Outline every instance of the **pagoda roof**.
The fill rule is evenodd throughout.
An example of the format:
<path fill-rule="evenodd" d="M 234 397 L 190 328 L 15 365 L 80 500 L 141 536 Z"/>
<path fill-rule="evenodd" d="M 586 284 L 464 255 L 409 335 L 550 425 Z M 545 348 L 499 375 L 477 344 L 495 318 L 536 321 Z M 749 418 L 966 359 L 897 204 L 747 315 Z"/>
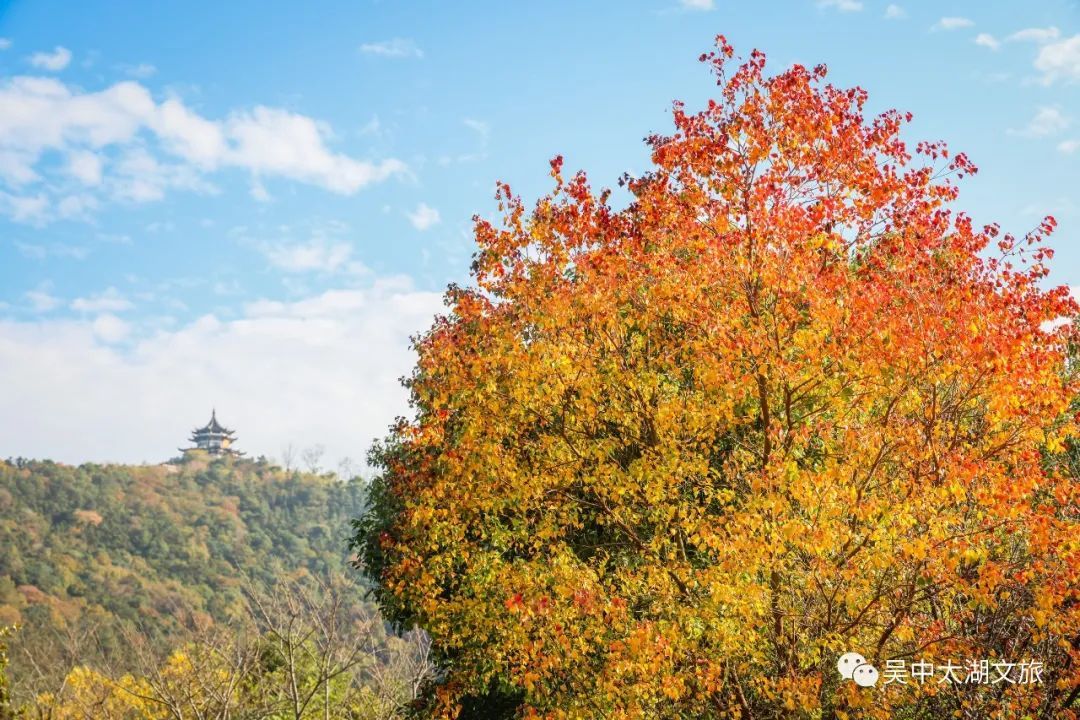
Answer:
<path fill-rule="evenodd" d="M 218 448 L 213 450 L 209 450 L 205 448 L 195 447 L 189 447 L 185 448 L 177 448 L 179 452 L 184 453 L 201 451 L 211 455 L 228 455 L 236 457 L 243 457 L 247 454 L 245 452 L 236 450 L 232 448 Z"/>
<path fill-rule="evenodd" d="M 216 417 L 216 409 L 214 409 L 210 420 L 205 427 L 197 428 L 193 431 L 198 434 L 206 434 L 204 433 L 231 435 L 235 430 L 228 429 L 219 423 Z"/>

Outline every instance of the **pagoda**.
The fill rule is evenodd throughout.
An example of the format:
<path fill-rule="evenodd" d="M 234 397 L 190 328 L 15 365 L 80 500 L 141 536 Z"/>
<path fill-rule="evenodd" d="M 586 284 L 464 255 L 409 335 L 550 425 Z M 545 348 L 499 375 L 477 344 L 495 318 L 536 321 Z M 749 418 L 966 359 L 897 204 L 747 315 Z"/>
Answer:
<path fill-rule="evenodd" d="M 238 456 L 243 454 L 231 448 L 236 440 L 234 436 L 234 430 L 228 429 L 219 423 L 216 417 L 216 409 L 214 409 L 209 422 L 204 426 L 193 430 L 190 442 L 194 443 L 194 447 L 186 448 L 180 448 L 182 452 L 201 450 L 211 455 L 223 455 Z"/>

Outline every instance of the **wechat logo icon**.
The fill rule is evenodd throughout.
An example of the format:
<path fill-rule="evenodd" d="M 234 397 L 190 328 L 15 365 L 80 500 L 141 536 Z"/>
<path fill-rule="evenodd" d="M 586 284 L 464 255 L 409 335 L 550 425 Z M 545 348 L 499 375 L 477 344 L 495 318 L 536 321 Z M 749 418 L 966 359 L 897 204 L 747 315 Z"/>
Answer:
<path fill-rule="evenodd" d="M 837 663 L 837 669 L 844 679 L 852 680 L 861 687 L 871 687 L 876 685 L 879 677 L 879 671 L 864 658 L 860 653 L 848 652 L 840 656 Z"/>

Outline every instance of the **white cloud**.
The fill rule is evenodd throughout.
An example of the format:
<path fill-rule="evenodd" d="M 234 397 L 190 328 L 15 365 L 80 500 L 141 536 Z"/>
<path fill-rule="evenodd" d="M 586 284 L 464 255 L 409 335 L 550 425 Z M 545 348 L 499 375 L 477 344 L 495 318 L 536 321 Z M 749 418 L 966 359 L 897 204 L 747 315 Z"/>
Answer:
<path fill-rule="evenodd" d="M 842 12 L 855 12 L 860 11 L 864 8 L 861 0 L 818 0 L 817 5 L 821 8 L 832 8 Z"/>
<path fill-rule="evenodd" d="M 272 267 L 294 274 L 311 273 L 333 273 L 350 276 L 354 279 L 370 276 L 371 271 L 353 256 L 353 243 L 348 239 L 351 233 L 349 225 L 339 221 L 321 221 L 302 227 L 295 227 L 288 225 L 274 225 L 269 228 L 240 226 L 233 227 L 228 233 L 236 242 L 261 254 Z M 303 288 L 303 280 L 283 277 L 282 282 L 293 289 Z"/>
<path fill-rule="evenodd" d="M 92 329 L 94 336 L 104 343 L 117 343 L 127 338 L 131 331 L 130 324 L 114 315 L 106 313 L 98 316 L 92 323 Z"/>
<path fill-rule="evenodd" d="M 1057 145 L 1057 149 L 1064 154 L 1072 154 L 1079 150 L 1080 150 L 1080 140 L 1074 139 L 1070 139 L 1061 142 Z"/>
<path fill-rule="evenodd" d="M 1056 42 L 1045 44 L 1040 48 L 1034 63 L 1035 68 L 1043 73 L 1043 82 L 1049 84 L 1059 80 L 1073 81 L 1080 80 L 1080 33 L 1069 38 Z"/>
<path fill-rule="evenodd" d="M 896 4 L 889 4 L 886 8 L 883 18 L 892 20 L 897 19 L 902 19 L 907 17 L 906 9 Z"/>
<path fill-rule="evenodd" d="M 0 214 L 4 214 L 17 222 L 37 225 L 46 221 L 49 204 L 49 200 L 44 194 L 28 195 L 16 195 L 0 192 Z"/>
<path fill-rule="evenodd" d="M 27 292 L 23 295 L 29 302 L 34 311 L 40 313 L 51 311 L 60 305 L 61 301 L 44 289 L 39 289 Z"/>
<path fill-rule="evenodd" d="M 170 187 L 211 193 L 213 188 L 204 175 L 228 167 L 247 170 L 256 181 L 278 177 L 319 186 L 336 193 L 353 194 L 364 187 L 408 171 L 404 163 L 394 159 L 371 162 L 333 151 L 327 146 L 332 133 L 326 125 L 304 115 L 266 106 L 236 111 L 219 120 L 203 117 L 174 96 L 158 103 L 144 86 L 134 81 L 123 81 L 97 92 L 86 92 L 49 77 L 14 77 L 0 83 L 0 182 L 15 188 L 40 181 L 48 166 L 40 161 L 49 150 L 69 155 L 68 174 L 88 185 L 99 185 L 110 197 L 142 202 L 161 198 Z M 119 155 L 117 162 L 100 163 L 105 156 Z M 2 203 L 0 211 L 14 215 L 9 203 Z M 50 182 L 50 191 L 65 192 Z"/>
<path fill-rule="evenodd" d="M 9 49 L 12 45 L 12 41 L 8 38 L 4 38 L 0 37 L 0 51 Z"/>
<path fill-rule="evenodd" d="M 57 203 L 56 207 L 59 217 L 67 219 L 76 218 L 86 219 L 90 213 L 98 207 L 98 203 L 95 197 L 87 194 L 76 194 L 67 196 L 63 198 Z"/>
<path fill-rule="evenodd" d="M 326 131 L 309 117 L 274 108 L 258 107 L 251 112 L 232 115 L 225 126 L 233 146 L 224 158 L 231 164 L 238 165 L 261 175 L 274 175 L 310 183 L 341 194 L 352 194 L 366 186 L 405 172 L 407 167 L 401 161 L 390 159 L 377 163 L 356 160 L 347 156 L 330 152 L 324 142 Z"/>
<path fill-rule="evenodd" d="M 979 33 L 974 40 L 975 44 L 988 48 L 995 51 L 999 49 L 1001 43 L 992 35 L 988 33 Z"/>
<path fill-rule="evenodd" d="M 102 178 L 102 161 L 99 155 L 91 151 L 85 150 L 76 150 L 69 153 L 67 170 L 70 175 L 86 185 L 95 186 L 100 185 Z"/>
<path fill-rule="evenodd" d="M 37 181 L 40 177 L 25 154 L 15 151 L 0 149 L 0 176 L 9 186 L 18 187 Z"/>
<path fill-rule="evenodd" d="M 98 313 L 111 313 L 120 312 L 133 308 L 132 303 L 128 300 L 114 287 L 110 287 L 103 292 L 91 296 L 75 299 L 70 305 L 71 309 L 78 312 L 93 314 Z"/>
<path fill-rule="evenodd" d="M 889 21 L 898 21 L 907 17 L 907 11 L 902 8 L 894 2 L 890 2 L 886 7 L 885 12 L 885 18 Z"/>
<path fill-rule="evenodd" d="M 407 214 L 410 223 L 418 230 L 422 231 L 426 230 L 440 222 L 440 215 L 437 209 L 431 207 L 426 204 L 421 202 L 417 207 L 415 211 Z"/>
<path fill-rule="evenodd" d="M 932 26 L 931 30 L 943 30 L 948 31 L 970 27 L 974 25 L 973 21 L 965 17 L 942 17 Z"/>
<path fill-rule="evenodd" d="M 216 193 L 216 188 L 208 182 L 192 167 L 181 163 L 168 163 L 162 162 L 141 147 L 126 152 L 115 164 L 116 172 L 108 183 L 112 196 L 117 199 L 138 203 L 150 202 L 162 199 L 168 190 L 174 188 L 209 194 Z"/>
<path fill-rule="evenodd" d="M 201 168 L 213 169 L 223 162 L 228 150 L 225 132 L 219 124 L 208 120 L 186 108 L 181 101 L 175 98 L 170 98 L 164 102 L 148 117 L 148 124 L 158 135 L 169 150 Z"/>
<path fill-rule="evenodd" d="M 424 58 L 424 53 L 412 39 L 395 38 L 390 40 L 375 42 L 365 43 L 360 46 L 360 51 L 364 54 L 395 58 Z"/>
<path fill-rule="evenodd" d="M 690 10 L 707 11 L 714 9 L 715 5 L 714 0 L 680 0 L 680 5 L 685 8 Z"/>
<path fill-rule="evenodd" d="M 57 46 L 52 53 L 44 52 L 35 53 L 29 57 L 29 62 L 34 66 L 41 69 L 54 72 L 60 71 L 67 67 L 72 58 L 71 52 L 66 48 Z"/>
<path fill-rule="evenodd" d="M 1059 317 L 1052 320 L 1045 321 L 1040 324 L 1040 330 L 1047 333 L 1052 332 L 1058 328 L 1072 324 L 1072 320 L 1067 317 Z"/>
<path fill-rule="evenodd" d="M 1010 41 L 1028 41 L 1041 44 L 1055 40 L 1059 37 L 1060 33 L 1057 27 L 1051 26 L 1046 28 L 1027 28 L 1014 33 L 1006 38 Z"/>
<path fill-rule="evenodd" d="M 140 128 L 156 114 L 156 106 L 148 91 L 135 82 L 118 83 L 103 91 L 86 93 L 72 90 L 58 80 L 38 77 L 15 77 L 0 86 L 0 105 L 6 109 L 0 116 L 0 145 L 12 152 L 21 153 L 32 163 L 44 149 L 61 149 L 70 144 L 98 148 L 114 144 L 131 142 Z"/>
<path fill-rule="evenodd" d="M 456 163 L 462 164 L 467 163 L 477 162 L 487 159 L 487 153 L 463 153 L 455 155 L 441 155 L 435 160 L 441 167 L 446 167 Z"/>
<path fill-rule="evenodd" d="M 1044 321 L 1040 326 L 1041 331 L 1049 333 L 1061 327 L 1073 324 L 1073 318 L 1061 316 L 1052 320 Z M 1080 302 L 1080 286 L 1071 286 L 1069 289 L 1072 299 Z"/>
<path fill-rule="evenodd" d="M 326 445 L 328 462 L 347 456 L 361 460 L 373 439 L 383 436 L 396 416 L 408 413 L 407 395 L 397 382 L 414 365 L 408 337 L 430 326 L 434 314 L 442 309 L 440 294 L 418 290 L 405 278 L 384 278 L 358 289 L 328 291 L 293 302 L 262 301 L 250 304 L 231 321 L 209 315 L 185 325 L 140 335 L 118 318 L 52 319 L 27 322 L 0 320 L 0 377 L 4 377 L 5 401 L 0 407 L 0 428 L 5 454 L 73 461 L 159 462 L 175 455 L 191 427 L 205 420 L 214 405 L 221 420 L 237 430 L 239 448 L 251 455 L 278 455 L 284 446 Z"/>
<path fill-rule="evenodd" d="M 308 272 L 312 271 L 333 272 L 345 267 L 351 258 L 352 252 L 351 246 L 347 242 L 333 241 L 318 237 L 303 243 L 279 244 L 266 247 L 265 252 L 268 259 L 274 266 L 290 272 Z"/>
<path fill-rule="evenodd" d="M 23 256 L 38 261 L 42 261 L 52 257 L 63 259 L 82 260 L 89 256 L 88 248 L 61 243 L 53 243 L 46 245 L 33 244 L 16 241 L 14 246 Z"/>
<path fill-rule="evenodd" d="M 1050 106 L 1041 106 L 1037 111 L 1035 115 L 1023 129 L 1016 131 L 1009 131 L 1013 134 L 1029 137 L 1044 137 L 1057 134 L 1069 126 L 1070 121 L 1058 108 Z"/>

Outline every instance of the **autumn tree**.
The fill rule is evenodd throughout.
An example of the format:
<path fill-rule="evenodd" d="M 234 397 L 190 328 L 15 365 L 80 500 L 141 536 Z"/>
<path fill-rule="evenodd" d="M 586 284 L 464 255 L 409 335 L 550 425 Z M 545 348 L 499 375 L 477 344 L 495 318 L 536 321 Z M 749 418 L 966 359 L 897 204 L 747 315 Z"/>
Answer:
<path fill-rule="evenodd" d="M 1070 326 L 1056 321 L 1077 311 L 1065 288 L 1044 289 L 1053 218 L 1016 237 L 954 209 L 958 180 L 977 171 L 968 158 L 932 141 L 910 147 L 900 136 L 909 114 L 864 115 L 866 92 L 827 84 L 825 67 L 794 67 L 769 77 L 759 51 L 739 62 L 723 38 L 702 59 L 718 80 L 718 96 L 698 113 L 675 104 L 673 133 L 649 137 L 653 167 L 641 177 L 624 179 L 630 197 L 622 207 L 553 160 L 554 190 L 531 208 L 500 184 L 501 225 L 476 219 L 477 252 L 470 286 L 449 288 L 446 314 L 415 342 L 419 360 L 408 383 L 415 415 L 399 422 L 373 456 L 382 469 L 356 540 L 390 615 L 428 630 L 444 674 L 428 708 L 433 714 L 562 718 L 964 718 L 1077 717 L 1080 535 L 1076 479 L 1056 457 L 1075 428 L 1067 405 L 1077 387 L 1065 358 Z M 898 684 L 868 689 L 841 680 L 835 662 L 850 649 L 881 668 L 891 661 L 1039 660 L 1045 668 L 1038 683 Z"/>

